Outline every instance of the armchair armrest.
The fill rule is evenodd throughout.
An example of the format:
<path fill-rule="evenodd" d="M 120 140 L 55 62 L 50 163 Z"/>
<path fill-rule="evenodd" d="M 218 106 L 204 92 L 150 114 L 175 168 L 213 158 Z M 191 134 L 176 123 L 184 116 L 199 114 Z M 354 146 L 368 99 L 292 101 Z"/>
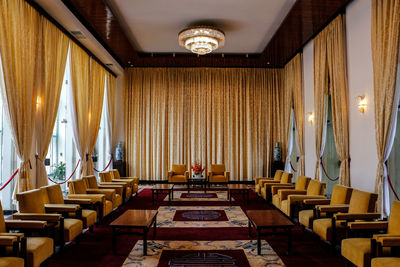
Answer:
<path fill-rule="evenodd" d="M 212 172 L 208 172 L 208 181 L 212 178 L 213 174 Z"/>
<path fill-rule="evenodd" d="M 101 183 L 98 187 L 100 188 L 98 189 L 111 189 L 115 190 L 116 193 L 122 196 L 124 188 L 124 186 L 122 185 L 115 184 L 113 185 L 109 184 L 105 184 Z"/>
<path fill-rule="evenodd" d="M 304 195 L 292 194 L 288 196 L 288 200 L 290 204 L 292 204 L 300 202 L 302 203 L 305 199 L 324 199 L 327 197 L 320 195 Z"/>
<path fill-rule="evenodd" d="M 273 180 L 273 178 L 269 177 L 257 177 L 253 180 L 255 181 L 255 185 L 260 184 L 258 183 L 262 180 Z"/>
<path fill-rule="evenodd" d="M 64 203 L 67 204 L 71 204 L 86 205 L 90 205 L 95 203 L 95 202 L 89 199 L 64 199 Z"/>
<path fill-rule="evenodd" d="M 373 238 L 374 240 L 375 238 L 376 242 L 381 243 L 382 246 L 400 246 L 400 235 L 384 234 L 380 234 L 378 235 L 374 235 Z"/>
<path fill-rule="evenodd" d="M 331 200 L 329 199 L 305 199 L 303 202 L 304 204 L 309 205 L 329 205 Z"/>
<path fill-rule="evenodd" d="M 115 190 L 109 189 L 86 189 L 87 193 L 92 194 L 103 194 L 107 200 L 113 201 L 115 198 Z"/>
<path fill-rule="evenodd" d="M 80 206 L 75 204 L 45 204 L 45 208 L 46 212 L 57 212 L 61 213 L 68 212 L 75 212 L 80 209 Z"/>
<path fill-rule="evenodd" d="M 343 205 L 317 205 L 316 208 L 318 210 L 321 212 L 335 213 L 340 212 L 347 212 L 349 207 L 349 205 L 345 204 Z"/>
<path fill-rule="evenodd" d="M 43 229 L 47 226 L 47 222 L 46 221 L 26 220 L 6 220 L 5 222 L 7 230 L 29 229 Z M 10 235 L 15 235 L 19 233 L 17 233 L 6 233 Z"/>
<path fill-rule="evenodd" d="M 259 181 L 259 185 L 262 187 L 263 187 L 267 184 L 279 185 L 281 184 L 280 181 L 277 181 L 272 179 L 270 180 L 266 180 L 262 179 Z"/>
<path fill-rule="evenodd" d="M 16 213 L 12 215 L 13 219 L 26 220 L 35 220 L 51 222 L 56 222 L 60 220 L 61 220 L 62 216 L 59 214 L 38 213 L 37 213 Z"/>
<path fill-rule="evenodd" d="M 68 199 L 88 199 L 94 202 L 95 203 L 104 203 L 105 199 L 105 195 L 103 194 L 70 194 L 66 197 L 68 197 Z"/>
<path fill-rule="evenodd" d="M 349 229 L 352 230 L 383 230 L 387 229 L 388 225 L 388 222 L 384 221 L 375 221 L 371 222 L 352 222 L 348 224 Z"/>
<path fill-rule="evenodd" d="M 0 236 L 13 236 L 18 238 L 18 242 L 19 241 L 24 237 L 24 233 L 12 232 L 7 232 L 3 233 L 0 233 Z M 38 222 L 36 221 L 35 221 L 33 222 Z M 7 221 L 6 222 L 7 224 Z"/>
<path fill-rule="evenodd" d="M 281 201 L 287 199 L 289 195 L 297 194 L 298 195 L 304 195 L 306 194 L 306 190 L 287 189 L 282 189 L 278 191 L 279 197 Z"/>
<path fill-rule="evenodd" d="M 229 171 L 225 171 L 224 174 L 224 175 L 227 179 L 229 182 L 230 176 L 230 172 Z"/>
<path fill-rule="evenodd" d="M 0 246 L 13 246 L 15 242 L 18 242 L 18 237 L 14 236 L 7 235 L 9 236 L 0 236 Z"/>
<path fill-rule="evenodd" d="M 338 213 L 334 215 L 334 216 L 336 220 L 347 220 L 345 221 L 354 220 L 369 220 L 378 219 L 382 216 L 381 215 L 380 213 Z"/>
<path fill-rule="evenodd" d="M 280 184 L 278 185 L 274 185 L 271 187 L 271 191 L 272 195 L 278 194 L 279 190 L 284 189 L 295 189 L 295 186 L 286 184 Z"/>

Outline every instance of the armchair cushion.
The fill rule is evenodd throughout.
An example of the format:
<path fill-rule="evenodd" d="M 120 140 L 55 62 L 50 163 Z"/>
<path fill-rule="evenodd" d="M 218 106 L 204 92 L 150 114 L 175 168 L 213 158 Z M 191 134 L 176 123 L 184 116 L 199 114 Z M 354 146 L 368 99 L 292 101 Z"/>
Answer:
<path fill-rule="evenodd" d="M 169 182 L 174 183 L 186 183 L 187 181 L 187 177 L 184 175 L 172 175 L 169 181 Z"/>
<path fill-rule="evenodd" d="M 298 190 L 306 190 L 309 183 L 311 179 L 310 177 L 302 176 L 298 176 L 296 183 L 295 189 Z"/>
<path fill-rule="evenodd" d="M 389 220 L 388 230 L 387 233 L 390 234 L 400 234 L 400 201 L 393 201 L 390 215 Z"/>
<path fill-rule="evenodd" d="M 64 204 L 64 200 L 61 188 L 61 186 L 57 184 L 55 185 L 51 185 L 43 187 L 43 188 L 47 190 L 47 192 L 49 203 L 56 204 Z"/>
<path fill-rule="evenodd" d="M 228 177 L 224 175 L 212 175 L 212 177 L 210 177 L 210 182 L 219 183 L 223 183 L 228 182 Z"/>
<path fill-rule="evenodd" d="M 54 248 L 53 243 L 53 239 L 45 237 L 30 237 L 28 238 L 27 239 L 27 266 L 38 266 L 53 254 Z"/>
<path fill-rule="evenodd" d="M 330 218 L 322 218 L 313 221 L 313 232 L 319 236 L 323 239 L 327 241 L 331 241 L 332 239 L 332 219 Z M 343 224 L 342 226 L 342 221 L 336 221 L 336 229 L 342 228 L 343 230 L 344 228 Z"/>
<path fill-rule="evenodd" d="M 299 213 L 299 222 L 303 225 L 308 228 L 312 228 L 312 224 L 314 217 L 314 211 L 312 210 L 301 210 Z"/>
<path fill-rule="evenodd" d="M 316 180 L 310 180 L 309 184 L 307 188 L 307 195 L 323 195 L 324 193 L 325 188 L 326 184 L 318 181 Z"/>
<path fill-rule="evenodd" d="M 171 171 L 172 169 L 173 174 L 177 174 L 184 175 L 187 170 L 187 166 L 186 164 L 183 164 L 179 165 L 172 165 Z"/>
<path fill-rule="evenodd" d="M 19 211 L 22 213 L 45 213 L 44 203 L 48 203 L 47 199 L 47 193 L 45 189 L 35 189 L 33 190 L 27 191 L 20 193 L 17 194 L 16 197 L 19 204 Z"/>
<path fill-rule="evenodd" d="M 375 210 L 375 206 L 377 198 L 377 194 L 367 192 L 354 189 L 352 192 L 351 198 L 350 200 L 348 213 L 363 213 L 372 212 Z"/>
<path fill-rule="evenodd" d="M 212 171 L 213 175 L 219 175 L 217 174 L 224 175 L 225 171 L 225 165 L 223 164 L 211 164 L 210 171 L 211 173 Z"/>
<path fill-rule="evenodd" d="M 82 220 L 70 218 L 66 218 L 65 220 L 64 218 L 64 240 L 67 242 L 71 241 L 80 234 L 82 233 L 83 225 L 83 224 Z"/>
<path fill-rule="evenodd" d="M 400 266 L 400 258 L 396 257 L 380 257 L 376 258 L 373 258 L 371 262 L 371 267 L 396 267 Z"/>
<path fill-rule="evenodd" d="M 15 257 L 0 257 L 0 267 L 7 267 L 11 266 L 16 267 L 24 267 L 24 260 L 23 258 Z"/>
<path fill-rule="evenodd" d="M 331 202 L 330 204 L 332 205 L 343 204 L 347 204 L 349 203 L 352 191 L 352 188 L 347 187 L 342 185 L 336 184 L 333 188 Z"/>

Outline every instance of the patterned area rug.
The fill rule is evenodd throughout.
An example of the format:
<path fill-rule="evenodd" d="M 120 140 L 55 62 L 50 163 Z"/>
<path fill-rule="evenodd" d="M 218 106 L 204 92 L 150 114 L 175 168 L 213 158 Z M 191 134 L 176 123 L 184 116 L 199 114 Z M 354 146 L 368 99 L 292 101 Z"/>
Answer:
<path fill-rule="evenodd" d="M 285 265 L 279 257 L 266 241 L 262 239 L 262 248 L 261 255 L 257 255 L 257 241 L 255 240 L 216 241 L 160 241 L 156 240 L 152 241 L 148 241 L 148 256 L 143 256 L 143 243 L 141 239 L 136 244 L 122 266 L 134 267 L 139 266 L 153 267 L 160 266 L 166 266 L 164 265 L 158 265 L 163 263 L 162 255 L 164 250 L 182 251 L 184 255 L 185 249 L 190 255 L 195 251 L 203 252 L 206 251 L 217 251 L 242 250 L 250 266 L 254 267 L 267 266 L 275 266 L 280 267 Z M 206 267 L 211 265 L 202 265 Z"/>
<path fill-rule="evenodd" d="M 244 253 L 243 249 L 239 249 L 235 250 L 163 250 L 157 267 L 165 267 L 200 266 L 208 266 L 239 267 L 250 267 L 250 265 L 245 254 Z"/>
<path fill-rule="evenodd" d="M 174 216 L 173 221 L 228 221 L 228 220 L 227 216 L 224 210 L 176 210 Z"/>
<path fill-rule="evenodd" d="M 183 192 L 174 190 L 173 197 L 172 201 L 229 201 L 227 197 L 227 191 L 209 191 L 205 193 L 203 192 L 205 191 L 192 191 L 188 193 L 184 191 Z M 168 196 L 166 196 L 163 200 L 168 202 Z M 232 201 L 234 201 L 234 198 L 232 198 Z"/>
<path fill-rule="evenodd" d="M 213 206 L 209 207 L 205 206 L 160 206 L 158 210 L 157 221 L 157 227 L 248 227 L 248 221 L 247 217 L 243 211 L 239 206 Z M 222 211 L 226 214 L 227 220 L 225 221 L 174 221 L 174 218 L 177 211 L 181 212 L 186 211 L 214 211 L 217 210 Z"/>
<path fill-rule="evenodd" d="M 180 198 L 191 198 L 189 199 L 198 198 L 218 198 L 218 197 L 216 193 L 199 193 L 195 192 L 193 193 L 182 193 L 180 196 Z"/>

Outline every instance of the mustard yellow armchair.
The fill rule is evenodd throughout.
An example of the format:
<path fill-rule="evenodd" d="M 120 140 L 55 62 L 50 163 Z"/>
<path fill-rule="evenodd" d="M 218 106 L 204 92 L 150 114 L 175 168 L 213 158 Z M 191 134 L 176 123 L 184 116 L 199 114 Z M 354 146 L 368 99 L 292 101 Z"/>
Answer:
<path fill-rule="evenodd" d="M 380 257 L 376 258 L 373 258 L 371 262 L 371 266 L 374 267 L 396 267 L 400 266 L 400 257 Z"/>
<path fill-rule="evenodd" d="M 261 196 L 266 200 L 271 200 L 272 197 L 271 192 L 271 188 L 274 186 L 280 186 L 283 188 L 289 186 L 293 186 L 292 183 L 293 174 L 291 173 L 283 172 L 281 176 L 280 175 L 280 180 L 279 182 L 273 181 L 269 181 L 261 180 L 259 184 L 262 186 L 261 191 Z"/>
<path fill-rule="evenodd" d="M 187 165 L 185 164 L 181 164 L 183 165 L 172 165 L 172 167 L 170 171 L 168 173 L 168 182 L 171 183 L 187 183 L 189 177 L 189 173 L 187 170 Z"/>
<path fill-rule="evenodd" d="M 347 223 L 357 220 L 365 221 L 368 220 L 372 220 L 380 218 L 380 214 L 374 212 L 378 195 L 373 193 L 353 189 L 350 200 L 349 205 L 320 205 L 316 206 L 317 211 L 321 213 L 325 212 L 329 218 L 321 218 L 313 221 L 313 232 L 323 240 L 331 242 L 332 245 L 336 245 L 338 241 L 342 240 L 346 234 Z"/>
<path fill-rule="evenodd" d="M 342 242 L 341 253 L 344 258 L 357 266 L 369 267 L 371 262 L 371 258 L 377 256 L 384 256 L 384 251 L 390 253 L 391 247 L 400 247 L 400 201 L 393 201 L 392 206 L 391 213 L 388 221 L 358 222 L 352 222 L 348 224 L 350 232 L 355 231 L 361 231 L 365 232 L 370 230 L 370 234 L 377 231 L 385 233 L 381 234 L 377 234 L 370 238 L 353 238 L 343 239 Z M 383 260 L 375 260 L 379 262 L 377 264 Z"/>
<path fill-rule="evenodd" d="M 118 191 L 123 199 L 122 202 L 129 199 L 132 195 L 132 189 L 134 186 L 134 179 L 114 179 L 114 176 L 111 170 L 106 172 L 100 172 L 99 174 L 100 180 L 100 184 L 101 186 L 114 185 L 119 187 L 122 186 L 122 190 L 123 192 L 119 192 L 117 189 L 117 193 L 118 195 Z M 95 186 L 94 184 L 91 186 Z"/>
<path fill-rule="evenodd" d="M 98 210 L 100 218 L 102 218 L 112 212 L 113 208 L 113 201 L 115 201 L 115 192 L 109 191 L 103 191 L 100 189 L 91 189 L 87 188 L 86 182 L 82 179 L 78 179 L 68 182 L 69 192 L 68 199 L 75 199 L 79 198 L 80 199 L 84 198 L 85 199 L 89 199 L 95 202 L 97 206 L 100 206 Z"/>
<path fill-rule="evenodd" d="M 299 207 L 305 199 L 327 199 L 324 195 L 326 184 L 319 181 L 311 179 L 308 185 L 306 190 L 295 190 L 290 192 L 286 199 L 281 198 L 280 210 L 288 216 L 293 218 L 298 216 Z"/>
<path fill-rule="evenodd" d="M 300 211 L 299 214 L 299 223 L 305 227 L 312 228 L 313 220 L 321 217 L 325 217 L 327 214 L 317 214 L 315 206 L 320 205 L 333 205 L 331 206 L 347 204 L 349 203 L 352 191 L 352 188 L 336 184 L 333 188 L 331 199 L 326 199 L 316 198 L 306 199 L 303 201 L 304 205 L 303 207 L 307 208 Z"/>
<path fill-rule="evenodd" d="M 110 172 L 112 176 L 112 181 L 115 182 L 122 182 L 129 181 L 132 190 L 131 194 L 137 193 L 138 192 L 139 178 L 137 177 L 121 177 L 118 170 L 116 169 L 111 169 Z"/>
<path fill-rule="evenodd" d="M 124 188 L 123 185 L 115 184 L 114 183 L 108 184 L 100 183 L 102 184 L 98 185 L 97 178 L 93 175 L 89 175 L 91 176 L 85 176 L 81 178 L 85 181 L 85 182 L 88 189 L 93 189 L 97 190 L 100 189 L 102 193 L 103 192 L 113 192 L 115 193 L 115 197 L 112 202 L 113 202 L 113 209 L 117 208 L 118 207 L 122 204 L 122 197 L 124 192 Z"/>
<path fill-rule="evenodd" d="M 0 201 L 0 245 L 4 247 L 11 247 L 14 255 L 8 255 L 0 258 L 0 266 L 9 266 L 24 267 L 22 266 L 32 267 L 37 266 L 46 261 L 54 252 L 54 243 L 53 239 L 45 236 L 25 237 L 23 233 L 9 232 L 7 231 L 14 231 L 29 232 L 36 231 L 44 233 L 49 231 L 46 229 L 49 227 L 46 220 L 5 220 L 1 203 Z M 17 257 L 8 257 L 10 256 L 19 256 Z"/>
<path fill-rule="evenodd" d="M 277 170 L 275 173 L 273 178 L 269 177 L 256 177 L 255 180 L 255 189 L 256 193 L 261 194 L 261 189 L 263 186 L 263 181 L 273 181 L 279 183 L 280 179 L 281 181 L 281 177 L 283 173 L 283 171 L 281 170 Z"/>
<path fill-rule="evenodd" d="M 212 183 L 228 183 L 230 178 L 230 172 L 226 171 L 225 169 L 225 165 L 223 164 L 211 164 L 209 173 L 208 174 L 208 180 L 209 184 Z"/>
<path fill-rule="evenodd" d="M 86 209 L 82 209 L 80 218 L 83 222 L 83 228 L 89 228 L 92 232 L 93 227 L 97 220 L 97 215 L 96 208 L 91 200 L 87 199 L 64 199 L 62 191 L 61 186 L 57 184 L 52 185 L 41 187 L 47 191 L 48 199 L 50 204 L 66 205 L 67 206 L 71 204 L 75 206 L 76 204 L 82 207 L 86 207 Z M 69 216 L 73 216 L 71 213 Z"/>
<path fill-rule="evenodd" d="M 289 195 L 294 192 L 294 193 L 298 191 L 304 192 L 306 190 L 311 179 L 310 177 L 302 176 L 298 176 L 297 181 L 295 186 L 286 184 L 280 185 L 273 185 L 271 188 L 272 202 L 275 207 L 279 209 L 280 209 L 282 200 L 286 200 L 288 195 Z"/>
<path fill-rule="evenodd" d="M 66 205 L 50 204 L 46 188 L 37 189 L 31 190 L 16 194 L 16 196 L 19 206 L 19 213 L 13 214 L 13 218 L 24 220 L 41 220 L 57 224 L 58 235 L 59 239 L 58 241 L 62 249 L 66 241 L 67 243 L 77 238 L 82 233 L 83 227 L 83 222 L 81 219 L 81 209 L 79 205 Z M 73 213 L 75 218 L 69 218 L 67 215 Z"/>

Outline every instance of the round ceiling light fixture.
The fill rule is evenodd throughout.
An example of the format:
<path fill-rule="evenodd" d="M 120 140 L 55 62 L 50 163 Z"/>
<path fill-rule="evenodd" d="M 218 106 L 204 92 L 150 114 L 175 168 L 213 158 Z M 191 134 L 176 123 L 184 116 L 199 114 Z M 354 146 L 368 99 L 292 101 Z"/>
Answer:
<path fill-rule="evenodd" d="M 210 53 L 215 50 L 223 46 L 225 42 L 225 36 L 224 32 L 214 27 L 208 26 L 193 26 L 195 27 L 190 27 L 183 30 L 178 34 L 179 45 L 187 49 L 196 54 L 203 55 Z"/>

